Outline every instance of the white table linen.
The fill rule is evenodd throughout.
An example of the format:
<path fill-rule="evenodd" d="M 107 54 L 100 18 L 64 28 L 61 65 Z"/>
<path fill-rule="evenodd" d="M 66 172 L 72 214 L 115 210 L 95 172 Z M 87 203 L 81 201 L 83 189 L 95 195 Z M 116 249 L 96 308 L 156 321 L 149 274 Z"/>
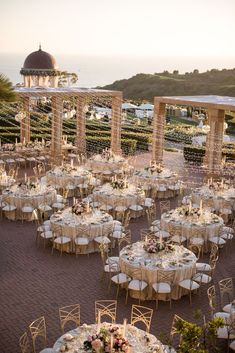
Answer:
<path fill-rule="evenodd" d="M 161 251 L 157 253 L 151 253 L 151 254 L 144 250 L 144 241 L 140 241 L 127 246 L 121 250 L 119 260 L 120 267 L 121 271 L 125 273 L 134 279 L 141 279 L 145 281 L 149 284 L 148 289 L 143 299 L 155 299 L 155 294 L 152 288 L 152 284 L 156 282 L 160 282 L 162 277 L 166 273 L 171 274 L 172 282 L 172 299 L 179 299 L 185 292 L 176 284 L 180 281 L 191 278 L 196 271 L 196 263 L 197 259 L 194 253 L 182 246 L 174 245 L 174 250 L 169 252 Z M 167 298 L 163 295 L 161 298 L 163 300 Z M 136 294 L 131 292 L 130 295 L 133 296 Z"/>
<path fill-rule="evenodd" d="M 131 348 L 130 352 L 141 353 L 148 353 L 152 352 L 159 353 L 169 353 L 170 350 L 161 343 L 155 336 L 128 324 L 126 327 L 126 334 L 125 336 L 128 341 Z M 87 340 L 89 336 L 96 334 L 97 330 L 97 324 L 93 324 L 89 325 L 84 324 L 76 329 L 70 331 L 59 338 L 55 343 L 53 347 L 56 353 L 61 351 L 62 346 L 67 346 L 68 348 L 65 352 L 72 353 L 77 353 L 84 352 L 83 343 Z M 102 323 L 101 327 L 109 328 L 111 326 L 118 326 L 122 332 L 123 325 L 117 324 Z M 75 337 L 72 340 L 65 339 L 67 338 L 71 339 L 71 336 Z M 170 352 L 175 352 L 173 350 Z"/>
<path fill-rule="evenodd" d="M 188 206 L 183 206 L 167 212 L 161 216 L 161 229 L 164 230 L 179 233 L 187 238 L 196 236 L 200 232 L 201 236 L 206 240 L 211 237 L 218 235 L 223 225 L 223 219 L 205 209 L 201 211 L 197 208 L 192 208 L 192 215 L 187 215 Z"/>
<path fill-rule="evenodd" d="M 86 252 L 94 252 L 99 250 L 98 244 L 94 240 L 95 237 L 102 236 L 107 236 L 109 229 L 113 227 L 113 220 L 112 216 L 102 211 L 94 209 L 90 213 L 86 213 L 79 215 L 72 213 L 72 208 L 70 207 L 62 211 L 59 211 L 52 215 L 50 219 L 51 225 L 51 229 L 53 230 L 60 227 L 62 234 L 74 240 L 77 236 L 81 237 L 85 237 L 89 239 L 89 243 Z"/>

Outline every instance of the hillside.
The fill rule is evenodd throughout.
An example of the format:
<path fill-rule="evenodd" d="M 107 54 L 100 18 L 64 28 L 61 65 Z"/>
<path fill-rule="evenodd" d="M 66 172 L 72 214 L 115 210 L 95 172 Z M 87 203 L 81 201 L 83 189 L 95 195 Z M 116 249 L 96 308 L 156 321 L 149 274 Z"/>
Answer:
<path fill-rule="evenodd" d="M 191 73 L 179 74 L 176 70 L 173 74 L 166 71 L 162 73 L 148 74 L 140 73 L 130 78 L 116 81 L 113 84 L 104 86 L 98 88 L 117 90 L 123 90 L 124 98 L 137 100 L 140 99 L 153 100 L 153 96 L 176 95 L 205 95 L 209 94 L 218 95 L 235 96 L 235 68 L 229 70 L 225 69 L 221 70 L 214 69 L 200 74 L 197 69 Z"/>

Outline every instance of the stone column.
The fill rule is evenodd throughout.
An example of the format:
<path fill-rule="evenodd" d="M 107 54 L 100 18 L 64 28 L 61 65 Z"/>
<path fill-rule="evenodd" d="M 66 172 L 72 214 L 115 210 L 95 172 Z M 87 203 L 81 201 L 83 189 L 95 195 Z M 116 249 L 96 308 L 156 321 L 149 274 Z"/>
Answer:
<path fill-rule="evenodd" d="M 53 96 L 52 99 L 52 120 L 51 141 L 51 156 L 54 163 L 54 164 L 58 165 L 61 163 L 62 157 L 62 124 L 63 104 L 63 100 L 62 98 L 57 96 Z"/>
<path fill-rule="evenodd" d="M 112 97 L 112 117 L 111 136 L 111 149 L 113 153 L 120 155 L 122 154 L 121 145 L 121 116 L 122 108 L 121 110 L 122 98 L 122 93 L 119 93 Z"/>
<path fill-rule="evenodd" d="M 156 162 L 157 163 L 162 163 L 163 159 L 164 138 L 165 115 L 165 110 L 166 104 L 155 100 L 154 103 L 154 112 L 153 125 L 152 146 L 152 161 Z"/>
<path fill-rule="evenodd" d="M 208 109 L 208 121 L 210 126 L 210 130 L 207 135 L 206 144 L 206 152 L 204 160 L 204 166 L 207 168 L 208 174 L 218 174 L 221 168 L 222 150 L 223 139 L 224 129 L 224 121 L 225 111 L 216 109 Z"/>
<path fill-rule="evenodd" d="M 26 115 L 26 117 L 21 121 L 20 126 L 20 139 L 21 143 L 28 143 L 30 140 L 30 115 L 29 106 L 30 98 L 28 97 L 24 97 L 23 100 L 23 110 Z"/>
<path fill-rule="evenodd" d="M 77 109 L 76 116 L 77 114 L 76 123 L 76 142 L 77 152 L 82 154 L 86 154 L 86 113 L 84 110 L 86 104 L 85 102 L 85 98 L 81 96 L 78 96 L 77 99 Z"/>

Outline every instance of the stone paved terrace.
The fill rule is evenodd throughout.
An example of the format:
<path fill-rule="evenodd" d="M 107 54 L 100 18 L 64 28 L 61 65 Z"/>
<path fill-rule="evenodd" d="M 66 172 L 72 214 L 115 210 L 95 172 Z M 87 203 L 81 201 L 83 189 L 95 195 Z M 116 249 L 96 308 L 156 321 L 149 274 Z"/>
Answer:
<path fill-rule="evenodd" d="M 81 304 L 81 322 L 94 323 L 94 301 L 100 299 L 115 299 L 116 288 L 112 287 L 110 293 L 107 292 L 107 282 L 100 281 L 100 276 L 102 269 L 100 255 L 96 253 L 89 256 L 82 255 L 77 258 L 73 255 L 63 254 L 61 258 L 55 250 L 53 257 L 50 248 L 36 247 L 35 242 L 35 235 L 36 225 L 32 223 L 12 222 L 4 219 L 0 224 L 0 306 L 1 310 L 0 323 L 0 353 L 19 353 L 18 339 L 32 321 L 42 315 L 45 316 L 47 326 L 48 346 L 52 346 L 57 338 L 61 335 L 59 323 L 58 307 L 77 303 Z M 203 287 L 198 295 L 193 296 L 193 304 L 190 308 L 188 296 L 183 297 L 178 301 L 173 301 L 171 310 L 168 302 L 159 302 L 159 308 L 155 310 L 155 302 L 148 301 L 141 303 L 154 309 L 151 332 L 159 337 L 159 332 L 169 332 L 173 316 L 176 313 L 186 319 L 192 320 L 194 309 L 201 309 L 204 315 L 209 319 L 210 315 L 206 294 L 207 287 Z M 214 279 L 216 286 L 220 279 L 231 276 L 235 278 L 235 247 L 233 242 L 220 251 L 220 256 Z M 189 168 L 184 169 L 182 154 L 177 153 L 165 153 L 165 163 L 186 176 L 192 174 L 192 181 L 201 177 Z M 125 306 L 125 292 L 121 290 L 118 301 L 118 322 L 122 322 L 124 317 L 130 318 L 131 305 L 139 301 L 129 298 L 128 304 Z M 130 222 L 130 227 L 134 241 L 139 239 L 139 229 L 147 227 L 146 216 Z M 150 159 L 150 155 L 143 155 L 135 161 L 140 165 Z M 176 207 L 176 200 L 172 201 L 172 207 Z M 159 218 L 159 205 L 157 201 L 157 213 Z M 221 346 L 221 352 L 225 352 L 225 346 Z"/>

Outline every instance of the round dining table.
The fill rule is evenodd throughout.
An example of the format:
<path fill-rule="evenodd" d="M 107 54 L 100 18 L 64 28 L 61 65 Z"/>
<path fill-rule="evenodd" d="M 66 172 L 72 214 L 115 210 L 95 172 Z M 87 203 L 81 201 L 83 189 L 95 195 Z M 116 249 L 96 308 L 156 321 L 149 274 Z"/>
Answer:
<path fill-rule="evenodd" d="M 182 280 L 191 278 L 195 274 L 197 257 L 194 253 L 181 245 L 173 245 L 171 250 L 164 249 L 155 253 L 150 253 L 145 250 L 145 241 L 140 241 L 129 245 L 128 245 L 121 250 L 119 258 L 119 263 L 121 271 L 127 274 L 133 279 L 137 279 L 142 280 L 148 283 L 147 290 L 142 292 L 141 297 L 144 300 L 150 300 L 155 299 L 155 293 L 151 285 L 157 282 L 161 282 L 161 279 L 167 274 L 172 287 L 172 299 L 177 300 L 187 292 L 177 285 Z M 130 296 L 139 298 L 139 294 L 134 291 L 130 291 Z M 165 300 L 167 299 L 166 295 L 161 295 L 160 299 Z"/>
<path fill-rule="evenodd" d="M 57 194 L 56 190 L 52 186 L 48 186 L 44 184 L 37 182 L 28 182 L 24 183 L 15 184 L 9 188 L 5 189 L 2 193 L 3 197 L 3 201 L 8 204 L 16 206 L 16 212 L 14 217 L 17 219 L 21 219 L 21 214 L 20 210 L 24 207 L 30 206 L 35 209 L 41 207 L 39 206 L 46 205 L 51 206 L 56 200 Z"/>
<path fill-rule="evenodd" d="M 224 223 L 223 219 L 215 214 L 204 208 L 202 209 L 195 207 L 190 208 L 190 206 L 186 205 L 169 211 L 164 213 L 161 217 L 161 229 L 169 232 L 172 234 L 184 235 L 187 239 L 191 237 L 202 237 L 206 241 L 211 237 L 219 235 Z"/>
<path fill-rule="evenodd" d="M 115 329 L 117 333 L 122 335 L 124 325 L 120 324 L 112 324 L 104 322 L 99 325 L 97 324 L 84 324 L 80 326 L 75 329 L 68 332 L 61 336 L 55 343 L 52 349 L 57 353 L 65 352 L 70 353 L 84 353 L 84 342 L 90 337 L 100 332 L 100 329 L 109 331 Z M 174 353 L 175 351 L 172 347 L 171 351 L 168 346 L 164 346 L 155 336 L 140 329 L 132 325 L 127 324 L 125 330 L 125 338 L 128 342 L 129 346 L 127 352 L 134 353 L 147 353 L 151 352 L 160 353 Z M 100 353 L 104 352 L 101 348 Z M 115 333 L 114 335 L 113 335 L 115 340 Z M 113 351 L 114 353 L 119 351 Z M 111 340 L 109 337 L 109 341 Z"/>
<path fill-rule="evenodd" d="M 78 215 L 72 212 L 72 208 L 70 207 L 62 211 L 59 211 L 53 214 L 50 219 L 51 227 L 52 230 L 59 230 L 64 236 L 69 237 L 73 240 L 77 237 L 84 237 L 89 239 L 89 243 L 85 250 L 86 253 L 90 253 L 94 252 L 99 251 L 99 244 L 93 239 L 100 236 L 108 236 L 113 228 L 114 224 L 112 216 L 100 210 L 96 209 L 91 209 L 90 212 L 84 212 Z M 70 247 L 65 251 L 75 251 L 74 247 Z"/>
<path fill-rule="evenodd" d="M 66 164 L 66 165 L 56 167 L 53 169 L 47 172 L 46 175 L 47 183 L 52 185 L 56 185 L 57 188 L 65 188 L 71 185 L 75 187 L 79 187 L 79 185 L 90 184 L 92 183 L 94 178 L 93 178 L 91 173 L 87 169 L 82 166 L 74 166 L 70 164 Z"/>
<path fill-rule="evenodd" d="M 132 179 L 134 183 L 138 185 L 142 185 L 142 186 L 147 192 L 149 189 L 149 196 L 151 197 L 168 198 L 176 196 L 179 192 L 181 187 L 181 183 L 179 182 L 178 175 L 170 170 L 166 168 L 162 168 L 154 170 L 152 170 L 150 166 L 140 170 L 136 170 L 133 175 Z"/>

